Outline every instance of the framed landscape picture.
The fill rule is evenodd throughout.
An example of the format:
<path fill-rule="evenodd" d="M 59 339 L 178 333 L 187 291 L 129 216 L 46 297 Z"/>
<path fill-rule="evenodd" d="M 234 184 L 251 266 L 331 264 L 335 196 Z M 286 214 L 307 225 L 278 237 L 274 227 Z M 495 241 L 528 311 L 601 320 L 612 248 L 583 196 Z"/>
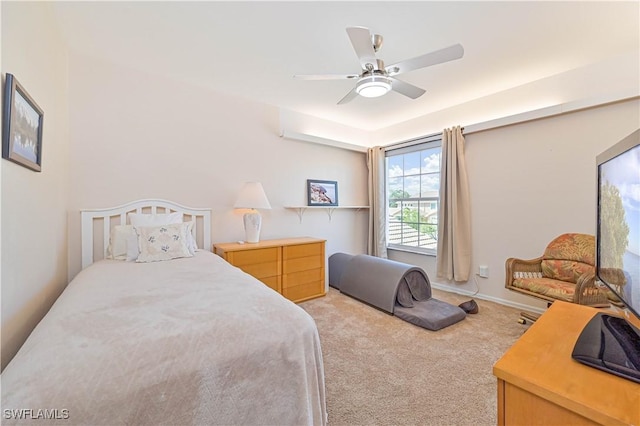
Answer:
<path fill-rule="evenodd" d="M 308 206 L 338 206 L 338 185 L 336 181 L 320 180 L 307 180 L 307 194 Z"/>
<path fill-rule="evenodd" d="M 12 74 L 7 73 L 6 75 L 3 105 L 3 136 L 2 157 L 38 172 L 41 172 L 42 147 L 43 111 L 20 84 Z"/>

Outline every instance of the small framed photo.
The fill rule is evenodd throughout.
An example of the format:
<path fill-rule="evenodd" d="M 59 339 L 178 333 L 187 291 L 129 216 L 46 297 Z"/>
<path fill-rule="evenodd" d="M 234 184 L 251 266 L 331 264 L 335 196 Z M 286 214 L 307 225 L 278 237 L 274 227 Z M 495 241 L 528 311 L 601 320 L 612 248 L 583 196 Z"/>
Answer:
<path fill-rule="evenodd" d="M 338 206 L 338 184 L 336 181 L 318 180 L 307 180 L 307 194 L 308 206 Z"/>
<path fill-rule="evenodd" d="M 7 73 L 6 77 L 3 104 L 3 114 L 2 157 L 38 172 L 41 171 L 43 123 L 43 111 L 31 97 L 12 74 Z"/>

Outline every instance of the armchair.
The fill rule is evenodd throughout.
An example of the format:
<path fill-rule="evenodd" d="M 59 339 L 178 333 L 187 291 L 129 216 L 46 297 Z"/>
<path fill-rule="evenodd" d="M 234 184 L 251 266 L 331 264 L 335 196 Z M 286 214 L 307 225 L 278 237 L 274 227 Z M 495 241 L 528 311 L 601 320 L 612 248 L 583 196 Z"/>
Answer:
<path fill-rule="evenodd" d="M 538 298 L 548 302 L 548 306 L 556 300 L 597 307 L 604 307 L 609 306 L 608 298 L 606 292 L 596 285 L 595 274 L 595 237 L 587 234 L 567 233 L 557 237 L 548 244 L 542 256 L 534 259 L 526 260 L 511 258 L 507 259 L 506 265 L 505 287 L 510 290 Z M 524 324 L 527 320 L 536 321 L 537 315 L 522 312 L 520 322 Z"/>

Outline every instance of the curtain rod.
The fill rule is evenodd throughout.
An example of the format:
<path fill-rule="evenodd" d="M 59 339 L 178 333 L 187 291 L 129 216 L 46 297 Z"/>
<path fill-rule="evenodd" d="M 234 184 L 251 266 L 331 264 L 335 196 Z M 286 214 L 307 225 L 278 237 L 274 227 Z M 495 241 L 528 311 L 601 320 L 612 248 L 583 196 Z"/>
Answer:
<path fill-rule="evenodd" d="M 441 137 L 443 132 L 435 133 L 418 137 L 403 141 L 398 142 L 382 146 L 386 149 L 396 147 L 400 145 L 403 147 L 425 142 L 425 139 L 428 139 L 437 137 Z M 461 127 L 461 131 L 464 131 L 464 127 Z"/>
<path fill-rule="evenodd" d="M 441 136 L 442 132 L 438 132 L 440 133 L 435 133 L 428 135 L 426 135 L 411 139 L 394 143 L 388 145 L 384 145 L 385 148 L 390 148 L 395 146 L 415 143 L 419 143 L 425 139 L 432 138 L 437 136 Z"/>

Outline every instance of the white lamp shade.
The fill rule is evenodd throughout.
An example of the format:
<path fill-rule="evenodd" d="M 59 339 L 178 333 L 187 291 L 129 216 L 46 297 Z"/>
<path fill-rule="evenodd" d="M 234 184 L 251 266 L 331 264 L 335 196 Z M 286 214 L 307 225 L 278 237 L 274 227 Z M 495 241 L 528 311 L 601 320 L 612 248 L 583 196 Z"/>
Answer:
<path fill-rule="evenodd" d="M 263 209 L 272 209 L 260 182 L 246 182 L 241 190 L 236 202 L 234 208 Z"/>

